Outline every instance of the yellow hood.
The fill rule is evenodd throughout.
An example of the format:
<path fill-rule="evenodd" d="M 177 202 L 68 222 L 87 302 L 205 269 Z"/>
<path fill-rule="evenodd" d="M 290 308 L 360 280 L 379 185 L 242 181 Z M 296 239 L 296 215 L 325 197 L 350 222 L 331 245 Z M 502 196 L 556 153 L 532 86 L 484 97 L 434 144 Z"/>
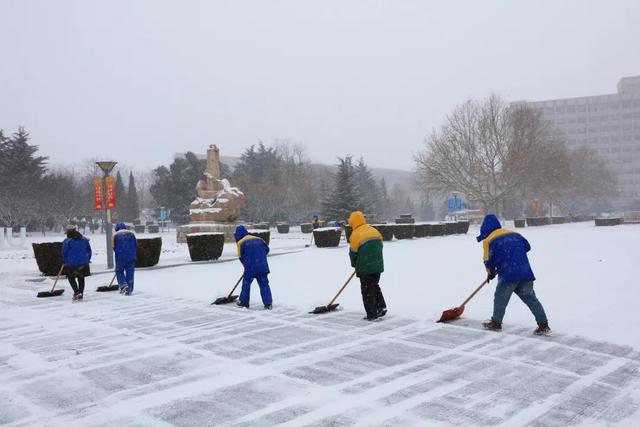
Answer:
<path fill-rule="evenodd" d="M 356 211 L 352 212 L 348 220 L 350 226 L 354 229 L 364 224 L 366 224 L 366 221 L 364 215 L 361 211 Z"/>

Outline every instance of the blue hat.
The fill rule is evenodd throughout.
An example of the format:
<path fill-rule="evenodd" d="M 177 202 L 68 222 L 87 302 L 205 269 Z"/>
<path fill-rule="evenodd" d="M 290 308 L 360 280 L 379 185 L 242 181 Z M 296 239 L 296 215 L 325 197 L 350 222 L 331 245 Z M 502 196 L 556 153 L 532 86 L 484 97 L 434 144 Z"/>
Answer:
<path fill-rule="evenodd" d="M 244 225 L 238 225 L 236 228 L 234 235 L 236 242 L 240 240 L 249 234 L 248 231 Z"/>
<path fill-rule="evenodd" d="M 489 214 L 484 217 L 481 227 L 479 236 L 477 236 L 477 241 L 479 242 L 485 239 L 494 231 L 502 227 L 501 226 L 497 216 L 493 214 Z"/>

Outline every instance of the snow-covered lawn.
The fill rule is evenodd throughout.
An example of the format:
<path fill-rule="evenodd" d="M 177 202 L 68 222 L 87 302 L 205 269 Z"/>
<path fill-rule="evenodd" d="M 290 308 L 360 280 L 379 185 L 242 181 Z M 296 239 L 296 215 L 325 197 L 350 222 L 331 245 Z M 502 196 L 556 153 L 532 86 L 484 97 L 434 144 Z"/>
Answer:
<path fill-rule="evenodd" d="M 388 242 L 385 246 L 385 270 L 381 283 L 390 313 L 377 323 L 364 322 L 358 282 L 351 283 L 339 300 L 344 310 L 321 316 L 308 315 L 308 310 L 328 302 L 350 274 L 346 242 L 333 249 L 305 248 L 310 236 L 297 233 L 279 235 L 272 229 L 270 264 L 274 311 L 262 311 L 257 286 L 252 289 L 252 310 L 246 311 L 230 306 L 208 306 L 215 297 L 227 294 L 242 272 L 232 244 L 226 245 L 220 263 L 190 263 L 186 246 L 176 244 L 174 234 L 164 234 L 160 266 L 136 271 L 136 291 L 132 297 L 90 291 L 110 280 L 104 252 L 104 236 L 90 236 L 95 256 L 83 303 L 71 303 L 68 285 L 62 298 L 36 299 L 35 294 L 53 283 L 27 281 L 39 276 L 31 250 L 0 250 L 0 424 L 19 425 L 301 425 L 640 425 L 640 314 L 636 308 L 638 296 L 640 225 L 595 228 L 591 222 L 522 229 L 533 247 L 530 257 L 536 277 L 536 291 L 546 310 L 555 335 L 543 338 L 531 336 L 535 321 L 515 295 L 507 310 L 503 333 L 484 332 L 478 323 L 491 315 L 494 283 L 486 286 L 466 308 L 463 319 L 450 325 L 435 324 L 443 310 L 459 304 L 485 277 L 475 228 L 465 235 Z M 35 235 L 29 241 L 44 241 Z"/>

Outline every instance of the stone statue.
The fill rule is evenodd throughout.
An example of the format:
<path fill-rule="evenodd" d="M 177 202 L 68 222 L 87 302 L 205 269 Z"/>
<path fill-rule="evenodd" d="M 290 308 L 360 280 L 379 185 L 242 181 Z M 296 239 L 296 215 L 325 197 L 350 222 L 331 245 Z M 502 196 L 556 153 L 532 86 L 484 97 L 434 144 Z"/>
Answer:
<path fill-rule="evenodd" d="M 196 188 L 198 196 L 190 205 L 190 215 L 192 222 L 205 222 L 228 223 L 235 221 L 240 216 L 240 210 L 245 202 L 245 195 L 237 188 L 231 186 L 228 180 L 220 178 L 219 148 L 215 145 L 210 145 L 207 151 L 207 167 L 204 173 L 205 179 L 198 182 Z"/>

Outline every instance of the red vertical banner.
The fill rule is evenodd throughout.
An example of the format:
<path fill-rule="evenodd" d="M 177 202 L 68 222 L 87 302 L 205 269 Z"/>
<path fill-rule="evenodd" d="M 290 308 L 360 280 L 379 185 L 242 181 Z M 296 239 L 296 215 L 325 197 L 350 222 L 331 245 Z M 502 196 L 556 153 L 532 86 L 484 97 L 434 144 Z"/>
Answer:
<path fill-rule="evenodd" d="M 114 209 L 116 206 L 116 201 L 115 180 L 113 176 L 107 176 L 106 179 L 106 205 L 107 209 Z"/>
<path fill-rule="evenodd" d="M 95 210 L 99 211 L 103 209 L 103 205 L 102 184 L 102 180 L 99 178 L 93 180 L 94 205 L 95 209 Z"/>

